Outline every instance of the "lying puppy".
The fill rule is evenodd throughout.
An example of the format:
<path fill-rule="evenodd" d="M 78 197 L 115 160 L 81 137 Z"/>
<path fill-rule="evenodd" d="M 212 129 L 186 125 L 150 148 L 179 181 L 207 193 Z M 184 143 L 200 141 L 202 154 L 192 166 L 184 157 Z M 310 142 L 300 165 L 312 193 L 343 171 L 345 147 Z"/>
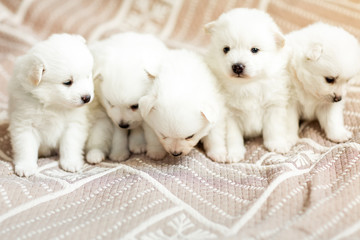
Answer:
<path fill-rule="evenodd" d="M 9 106 L 10 124 L 9 128 L 14 156 L 15 171 L 17 175 L 27 177 L 36 173 L 38 156 L 50 156 L 53 150 L 59 150 L 60 158 L 60 165 L 65 171 L 75 172 L 80 170 L 84 164 L 83 157 L 83 148 L 86 142 L 88 126 L 86 115 L 87 110 L 84 106 L 92 100 L 94 89 L 92 79 L 93 58 L 82 37 L 77 35 L 61 34 L 55 34 L 46 40 L 37 44 L 25 55 L 18 58 L 15 64 L 13 76 L 9 84 L 9 91 L 10 95 Z"/>
<path fill-rule="evenodd" d="M 96 96 L 100 104 L 94 103 L 91 113 L 93 120 L 93 125 L 87 145 L 87 161 L 91 163 L 97 163 L 103 160 L 109 153 L 109 158 L 114 161 L 122 161 L 126 159 L 130 156 L 130 152 L 137 153 L 147 152 L 147 156 L 154 159 L 162 159 L 166 153 L 153 132 L 143 121 L 140 113 L 138 109 L 139 105 L 139 99 L 146 94 L 151 85 L 151 83 L 145 71 L 145 67 L 152 69 L 156 67 L 162 56 L 167 49 L 163 43 L 158 39 L 151 35 L 129 32 L 115 35 L 102 41 L 95 43 L 90 47 L 94 57 L 95 63 L 94 71 L 96 91 Z M 113 123 L 111 123 L 105 113 L 109 116 Z M 128 133 L 131 129 L 129 139 L 128 138 Z"/>
<path fill-rule="evenodd" d="M 291 50 L 288 69 L 293 87 L 293 96 L 292 103 L 293 134 L 297 134 L 299 118 L 307 120 L 311 120 L 318 119 L 321 126 L 325 133 L 327 138 L 335 142 L 343 142 L 348 140 L 352 136 L 351 132 L 345 129 L 343 118 L 344 98 L 346 95 L 346 83 L 360 71 L 360 51 L 358 42 L 354 36 L 340 28 L 322 23 L 316 23 L 305 28 L 291 33 L 286 36 Z"/>
<path fill-rule="evenodd" d="M 226 149 L 224 145 L 224 113 L 223 101 L 216 85 L 216 80 L 200 56 L 187 50 L 169 50 L 157 72 L 148 71 L 150 77 L 153 78 L 154 86 L 148 94 L 140 99 L 139 104 L 142 115 L 144 119 L 153 129 L 166 151 L 174 156 L 180 156 L 188 154 L 195 145 L 201 140 L 203 140 L 205 150 L 208 156 L 215 161 L 225 162 L 226 154 Z"/>
<path fill-rule="evenodd" d="M 216 75 L 223 89 L 227 104 L 236 121 L 228 127 L 228 134 L 232 134 L 232 145 L 238 152 L 232 158 L 233 162 L 239 161 L 244 158 L 245 150 L 242 137 L 249 138 L 263 135 L 265 147 L 271 151 L 286 153 L 296 143 L 296 138 L 290 139 L 287 133 L 287 112 L 288 94 L 286 72 L 286 52 L 284 48 L 285 40 L 278 27 L 267 13 L 253 9 L 235 9 L 221 15 L 217 20 L 209 23 L 205 27 L 206 31 L 211 34 L 211 43 L 208 49 L 207 58 L 208 64 Z M 229 152 L 237 152 L 235 149 L 229 149 Z"/>

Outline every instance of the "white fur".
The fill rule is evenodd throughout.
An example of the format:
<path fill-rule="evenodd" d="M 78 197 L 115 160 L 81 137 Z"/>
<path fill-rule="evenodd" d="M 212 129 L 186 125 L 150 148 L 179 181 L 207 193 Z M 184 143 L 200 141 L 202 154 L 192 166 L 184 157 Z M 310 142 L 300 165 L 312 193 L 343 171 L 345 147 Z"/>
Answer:
<path fill-rule="evenodd" d="M 226 97 L 226 101 L 234 119 L 228 125 L 229 142 L 228 149 L 230 161 L 236 162 L 243 159 L 245 151 L 242 138 L 248 138 L 263 135 L 265 147 L 272 151 L 283 153 L 287 152 L 296 141 L 296 137 L 290 140 L 286 131 L 287 127 L 286 121 L 288 96 L 287 80 L 285 72 L 286 62 L 286 52 L 284 48 L 284 38 L 277 26 L 268 14 L 258 10 L 241 8 L 232 10 L 223 14 L 215 21 L 207 24 L 205 28 L 211 35 L 211 43 L 208 49 L 207 60 L 210 67 L 216 75 L 223 88 L 223 92 Z M 235 64 L 241 64 L 245 67 L 241 74 L 236 74 L 231 67 Z M 259 48 L 257 53 L 251 52 L 252 48 Z M 230 51 L 224 52 L 224 47 L 229 47 Z"/>
<path fill-rule="evenodd" d="M 150 128 L 148 128 L 144 122 L 138 109 L 132 109 L 131 106 L 138 105 L 139 99 L 146 94 L 151 85 L 152 81 L 145 69 L 151 71 L 155 71 L 162 56 L 167 49 L 163 43 L 152 35 L 129 32 L 115 35 L 102 41 L 96 43 L 91 46 L 91 50 L 94 56 L 95 64 L 94 71 L 96 91 L 96 95 L 98 103 L 94 102 L 92 109 L 91 114 L 94 119 L 87 146 L 87 161 L 91 163 L 96 163 L 102 161 L 108 155 L 112 161 L 122 161 L 126 159 L 130 156 L 130 152 L 137 153 L 141 153 L 146 151 L 148 156 L 154 159 L 162 159 L 166 153 Z M 131 130 L 130 135 L 128 140 L 128 131 Z"/>
<path fill-rule="evenodd" d="M 298 128 L 298 119 L 312 120 L 318 119 L 321 126 L 325 131 L 327 138 L 335 142 L 343 142 L 351 138 L 352 133 L 345 129 L 343 118 L 344 100 L 334 102 L 335 95 L 343 99 L 346 95 L 346 83 L 360 72 L 360 51 L 358 41 L 351 34 L 340 28 L 322 23 L 316 23 L 300 30 L 291 33 L 286 36 L 291 49 L 290 59 L 288 68 L 291 78 L 293 86 L 293 103 L 294 135 Z M 325 77 L 337 78 L 334 83 L 327 83 Z"/>
<path fill-rule="evenodd" d="M 13 76 L 9 84 L 10 100 L 9 98 L 10 131 L 14 156 L 15 171 L 17 175 L 27 177 L 36 173 L 38 156 L 49 156 L 54 150 L 58 150 L 60 155 L 60 165 L 64 170 L 72 172 L 79 171 L 83 165 L 83 149 L 87 136 L 88 123 L 86 116 L 87 108 L 81 98 L 87 96 L 93 98 L 93 90 L 92 75 L 93 59 L 82 37 L 76 35 L 62 34 L 54 34 L 48 39 L 35 45 L 27 54 L 18 58 L 15 64 Z M 71 86 L 63 85 L 70 80 L 74 82 Z"/>
<path fill-rule="evenodd" d="M 154 85 L 151 91 L 148 95 L 141 98 L 140 103 L 141 114 L 150 127 L 151 126 L 167 152 L 175 156 L 185 155 L 189 153 L 194 146 L 201 140 L 203 140 L 206 153 L 212 159 L 216 161 L 222 162 L 226 161 L 226 149 L 224 145 L 224 131 L 225 125 L 223 120 L 225 111 L 222 98 L 218 91 L 216 84 L 216 80 L 200 56 L 192 52 L 185 50 L 170 50 L 164 58 L 160 68 L 155 74 Z"/>

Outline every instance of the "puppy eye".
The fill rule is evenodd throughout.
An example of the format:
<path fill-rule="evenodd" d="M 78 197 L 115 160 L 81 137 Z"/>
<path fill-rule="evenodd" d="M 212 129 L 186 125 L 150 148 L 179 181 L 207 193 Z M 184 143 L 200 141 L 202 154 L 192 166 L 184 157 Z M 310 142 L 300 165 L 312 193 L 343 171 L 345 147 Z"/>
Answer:
<path fill-rule="evenodd" d="M 109 100 L 106 100 L 107 102 L 110 106 L 112 109 L 114 106 L 114 104 L 113 106 Z"/>
<path fill-rule="evenodd" d="M 131 105 L 130 108 L 135 111 L 136 110 L 137 110 L 139 106 L 137 105 L 139 104 L 133 104 L 135 105 Z"/>
<path fill-rule="evenodd" d="M 195 134 L 194 134 L 192 135 L 191 135 L 185 138 L 185 140 L 189 140 L 193 138 Z"/>
<path fill-rule="evenodd" d="M 335 78 L 333 77 L 325 77 L 325 79 L 327 83 L 332 84 L 335 82 Z"/>
<path fill-rule="evenodd" d="M 159 134 L 163 140 L 167 139 L 167 138 L 164 134 L 160 133 Z"/>
<path fill-rule="evenodd" d="M 255 54 L 259 52 L 259 49 L 254 47 L 255 48 L 251 48 L 251 52 Z"/>
<path fill-rule="evenodd" d="M 73 80 L 70 80 L 63 82 L 63 85 L 70 86 L 73 84 Z"/>
<path fill-rule="evenodd" d="M 230 47 L 229 46 L 225 46 L 223 49 L 223 51 L 226 55 L 230 50 Z"/>

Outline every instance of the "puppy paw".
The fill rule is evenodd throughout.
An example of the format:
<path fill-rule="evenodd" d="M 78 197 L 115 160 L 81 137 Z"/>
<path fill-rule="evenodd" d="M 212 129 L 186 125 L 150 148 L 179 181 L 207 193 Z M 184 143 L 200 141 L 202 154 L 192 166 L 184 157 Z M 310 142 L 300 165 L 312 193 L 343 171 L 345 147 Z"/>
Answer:
<path fill-rule="evenodd" d="M 99 163 L 104 160 L 105 160 L 105 153 L 103 152 L 99 149 L 92 149 L 87 153 L 86 158 L 87 162 L 91 164 L 95 164 Z"/>
<path fill-rule="evenodd" d="M 218 149 L 214 149 L 210 151 L 205 152 L 207 153 L 205 154 L 213 161 L 221 163 L 225 163 L 229 160 L 227 160 L 227 155 L 226 150 Z"/>
<path fill-rule="evenodd" d="M 289 136 L 287 139 L 288 143 L 290 144 L 290 148 L 297 144 L 297 143 L 299 139 L 298 135 L 293 135 L 295 136 Z"/>
<path fill-rule="evenodd" d="M 147 151 L 146 155 L 150 158 L 154 160 L 159 160 L 163 159 L 166 156 L 167 152 L 161 147 L 163 146 L 157 146 L 149 147 L 148 145 L 147 150 Z"/>
<path fill-rule="evenodd" d="M 30 162 L 23 162 L 15 164 L 15 172 L 18 176 L 23 177 L 28 177 L 34 175 L 37 171 L 37 167 L 38 167 L 36 163 Z"/>
<path fill-rule="evenodd" d="M 81 170 L 84 164 L 84 161 L 81 159 L 60 159 L 60 165 L 62 169 L 68 172 L 77 172 Z"/>
<path fill-rule="evenodd" d="M 140 154 L 146 152 L 146 144 L 144 143 L 140 143 L 142 144 L 129 144 L 129 148 L 132 153 L 136 154 Z"/>
<path fill-rule="evenodd" d="M 130 156 L 130 152 L 127 150 L 123 150 L 125 151 L 120 151 L 114 152 L 112 151 L 109 156 L 110 160 L 117 162 L 120 162 L 125 160 L 129 158 Z"/>
<path fill-rule="evenodd" d="M 327 134 L 327 138 L 334 142 L 339 143 L 345 142 L 349 140 L 352 136 L 353 135 L 352 132 L 349 131 L 344 128 L 342 131 L 340 131 L 329 133 Z"/>
<path fill-rule="evenodd" d="M 244 160 L 245 155 L 246 151 L 245 147 L 242 146 L 242 147 L 231 149 L 228 150 L 228 152 L 226 162 L 229 163 L 236 163 L 241 161 Z"/>
<path fill-rule="evenodd" d="M 285 140 L 287 139 L 279 139 L 275 140 L 269 140 L 264 142 L 265 147 L 270 151 L 279 153 L 284 154 L 290 151 L 290 150 L 293 145 L 294 144 L 290 141 Z"/>

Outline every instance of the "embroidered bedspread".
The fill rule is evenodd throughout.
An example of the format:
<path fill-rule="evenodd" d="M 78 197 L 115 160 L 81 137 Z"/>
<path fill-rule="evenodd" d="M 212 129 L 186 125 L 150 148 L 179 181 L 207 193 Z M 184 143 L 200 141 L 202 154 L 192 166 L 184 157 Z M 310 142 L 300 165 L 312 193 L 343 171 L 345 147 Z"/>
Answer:
<path fill-rule="evenodd" d="M 168 156 L 162 161 L 153 161 L 144 155 L 132 155 L 129 160 L 121 163 L 106 161 L 96 165 L 86 165 L 81 173 L 68 173 L 59 168 L 57 156 L 39 159 L 39 174 L 28 178 L 20 178 L 14 174 L 9 135 L 7 131 L 8 122 L 7 107 L 7 86 L 16 57 L 26 52 L 32 45 L 56 32 L 65 32 L 81 34 L 90 42 L 107 37 L 114 33 L 126 31 L 150 32 L 164 40 L 169 47 L 186 48 L 203 52 L 210 38 L 203 30 L 203 24 L 215 19 L 223 12 L 236 7 L 252 7 L 262 9 L 270 13 L 285 33 L 318 21 L 339 25 L 360 38 L 360 4 L 355 0 L 298 0 L 234 0 L 230 1 L 202 0 L 119 0 L 96 1 L 84 0 L 72 1 L 50 0 L 0 0 L 0 239 L 218 239 L 360 239 L 360 81 L 355 81 L 349 86 L 344 115 L 346 127 L 354 133 L 353 139 L 347 143 L 335 144 L 326 139 L 317 122 L 303 122 L 300 131 L 301 139 L 288 154 L 282 155 L 267 151 L 259 138 L 246 141 L 247 154 L 244 162 L 235 164 L 217 164 L 207 158 L 200 147 L 194 150 L 187 156 L 176 158 Z"/>

